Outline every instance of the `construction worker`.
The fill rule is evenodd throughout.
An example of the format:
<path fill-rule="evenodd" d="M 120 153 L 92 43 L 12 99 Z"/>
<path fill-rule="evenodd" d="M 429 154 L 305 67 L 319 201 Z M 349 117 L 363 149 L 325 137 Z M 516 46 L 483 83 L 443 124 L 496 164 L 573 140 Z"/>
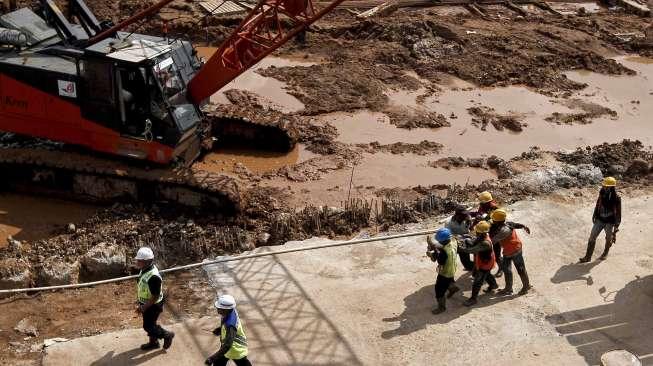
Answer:
<path fill-rule="evenodd" d="M 451 232 L 452 236 L 465 236 L 469 234 L 472 223 L 472 219 L 468 210 L 464 205 L 458 205 L 455 210 L 454 214 L 446 226 Z M 458 253 L 462 264 L 466 271 L 471 271 L 474 266 L 469 254 L 459 250 Z"/>
<path fill-rule="evenodd" d="M 162 278 L 157 268 L 154 264 L 154 255 L 152 249 L 145 247 L 139 249 L 135 258 L 136 264 L 140 271 L 138 278 L 137 297 L 137 303 L 136 312 L 142 315 L 143 319 L 143 328 L 147 333 L 149 337 L 149 342 L 140 346 L 142 350 L 150 350 L 159 348 L 159 339 L 164 339 L 163 348 L 167 349 L 171 346 L 175 333 L 167 331 L 157 324 L 158 317 L 163 311 L 164 296 L 162 282 Z"/>
<path fill-rule="evenodd" d="M 502 265 L 505 275 L 505 288 L 500 290 L 498 294 L 504 296 L 513 294 L 513 282 L 512 263 L 514 263 L 522 283 L 522 288 L 519 292 L 519 295 L 525 295 L 531 288 L 529 278 L 526 269 L 522 251 L 522 243 L 517 234 L 516 229 L 524 229 L 530 235 L 530 229 L 526 226 L 522 224 L 513 222 L 506 222 L 507 214 L 506 210 L 500 208 L 493 211 L 491 215 L 492 223 L 490 229 L 490 237 L 493 244 L 497 243 L 501 245 L 503 252 L 503 261 Z"/>
<path fill-rule="evenodd" d="M 618 232 L 621 221 L 621 199 L 616 190 L 617 180 L 612 177 L 605 177 L 592 216 L 593 225 L 588 242 L 585 256 L 579 259 L 580 263 L 585 263 L 590 261 L 594 251 L 597 238 L 601 231 L 605 231 L 606 241 L 604 250 L 599 259 L 604 261 L 608 255 L 610 248 L 614 242 L 616 233 Z"/>
<path fill-rule="evenodd" d="M 247 357 L 248 354 L 247 341 L 241 321 L 237 312 L 235 299 L 230 295 L 222 295 L 215 301 L 214 305 L 221 317 L 221 325 L 212 332 L 216 335 L 220 337 L 221 345 L 220 349 L 214 354 L 205 360 L 205 365 L 226 366 L 229 360 L 233 360 L 237 366 L 252 366 Z"/>
<path fill-rule="evenodd" d="M 476 221 L 484 220 L 489 222 L 491 218 L 491 213 L 498 208 L 498 205 L 490 192 L 484 191 L 478 195 L 479 205 L 477 212 L 473 213 Z M 493 248 L 498 267 L 498 269 L 495 275 L 497 278 L 501 277 L 503 273 L 501 253 L 501 248 L 500 244 L 493 242 Z"/>
<path fill-rule="evenodd" d="M 454 278 L 456 271 L 457 264 L 456 255 L 458 246 L 457 241 L 452 235 L 451 231 L 447 228 L 442 228 L 437 230 L 434 236 L 436 243 L 432 241 L 432 236 L 427 237 L 428 246 L 427 255 L 431 260 L 438 263 L 438 274 L 434 288 L 437 306 L 432 309 L 432 314 L 439 314 L 446 311 L 446 300 L 445 295 L 448 291 L 448 298 L 454 295 L 459 289 L 455 284 Z"/>
<path fill-rule="evenodd" d="M 475 274 L 472 286 L 472 294 L 470 298 L 464 302 L 465 307 L 475 305 L 478 301 L 478 295 L 484 282 L 487 282 L 489 286 L 485 292 L 491 292 L 498 288 L 497 282 L 491 272 L 496 262 L 491 240 L 489 236 L 490 224 L 486 221 L 482 221 L 474 226 L 475 238 L 465 239 L 464 251 L 475 254 L 474 260 L 475 262 Z"/>

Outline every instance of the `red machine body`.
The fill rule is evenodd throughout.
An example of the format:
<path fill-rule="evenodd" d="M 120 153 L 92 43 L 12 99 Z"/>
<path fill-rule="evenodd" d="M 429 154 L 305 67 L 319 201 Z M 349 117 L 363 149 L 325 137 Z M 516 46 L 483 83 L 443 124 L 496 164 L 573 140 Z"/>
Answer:
<path fill-rule="evenodd" d="M 82 0 L 71 0 L 71 8 L 80 24 L 71 24 L 51 0 L 41 0 L 46 13 L 41 18 L 26 8 L 0 17 L 0 26 L 25 34 L 26 44 L 0 45 L 0 130 L 82 146 L 94 151 L 123 156 L 164 164 L 180 159 L 189 164 L 199 155 L 201 143 L 207 132 L 202 129 L 200 105 L 212 95 L 343 1 L 335 0 L 317 13 L 311 0 L 261 0 L 203 66 L 190 42 L 178 40 L 172 42 L 160 37 L 120 32 L 124 28 L 153 14 L 172 0 L 165 0 L 116 25 L 98 22 Z"/>

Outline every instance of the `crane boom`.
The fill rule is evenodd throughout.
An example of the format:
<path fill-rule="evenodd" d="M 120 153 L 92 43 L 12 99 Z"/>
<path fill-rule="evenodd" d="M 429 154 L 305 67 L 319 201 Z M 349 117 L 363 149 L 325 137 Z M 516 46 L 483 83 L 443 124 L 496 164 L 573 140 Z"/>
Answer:
<path fill-rule="evenodd" d="M 188 97 L 195 103 L 199 103 L 212 95 L 272 52 L 279 48 L 298 33 L 306 28 L 345 0 L 332 0 L 328 5 L 316 12 L 312 0 L 260 0 L 256 6 L 231 34 L 227 40 L 223 42 L 215 53 L 198 72 L 190 82 L 188 86 Z"/>

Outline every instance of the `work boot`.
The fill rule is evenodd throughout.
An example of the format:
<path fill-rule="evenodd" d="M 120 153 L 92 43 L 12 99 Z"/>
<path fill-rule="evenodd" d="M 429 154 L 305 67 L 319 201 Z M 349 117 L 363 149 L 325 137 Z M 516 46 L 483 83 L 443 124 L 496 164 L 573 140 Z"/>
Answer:
<path fill-rule="evenodd" d="M 495 283 L 490 285 L 483 291 L 486 293 L 490 293 L 499 288 L 498 284 Z"/>
<path fill-rule="evenodd" d="M 174 332 L 170 332 L 168 331 L 166 335 L 163 339 L 164 340 L 163 345 L 163 349 L 167 350 L 168 349 L 169 349 L 172 343 L 173 339 L 175 335 Z"/>
<path fill-rule="evenodd" d="M 522 289 L 521 289 L 518 294 L 521 295 L 519 296 L 527 294 L 532 287 L 530 283 L 529 277 L 526 270 L 524 269 L 523 271 L 519 272 L 519 274 L 521 281 L 523 285 Z"/>
<path fill-rule="evenodd" d="M 480 291 L 480 287 L 474 287 L 472 290 L 472 296 L 462 304 L 468 307 L 475 305 L 478 301 L 477 302 L 478 295 Z"/>
<path fill-rule="evenodd" d="M 146 351 L 150 350 L 157 349 L 160 347 L 158 340 L 154 337 L 150 337 L 148 343 L 143 344 L 140 346 L 141 350 Z"/>
<path fill-rule="evenodd" d="M 588 241 L 586 253 L 584 257 L 580 258 L 579 259 L 579 263 L 586 263 L 590 261 L 595 248 L 595 241 Z"/>
<path fill-rule="evenodd" d="M 446 299 L 444 296 L 440 298 L 437 298 L 437 303 L 438 303 L 437 307 L 435 307 L 430 311 L 435 315 L 440 314 L 446 311 Z"/>
<path fill-rule="evenodd" d="M 513 293 L 513 276 L 511 272 L 505 272 L 505 288 L 499 291 L 498 295 L 502 296 L 506 296 L 514 294 Z"/>
<path fill-rule="evenodd" d="M 447 298 L 451 298 L 454 294 L 460 290 L 460 288 L 454 284 L 452 284 L 448 289 L 448 291 Z"/>
<path fill-rule="evenodd" d="M 604 250 L 602 254 L 599 258 L 599 260 L 605 260 L 607 258 L 609 251 L 612 245 L 606 242 L 606 244 Z"/>

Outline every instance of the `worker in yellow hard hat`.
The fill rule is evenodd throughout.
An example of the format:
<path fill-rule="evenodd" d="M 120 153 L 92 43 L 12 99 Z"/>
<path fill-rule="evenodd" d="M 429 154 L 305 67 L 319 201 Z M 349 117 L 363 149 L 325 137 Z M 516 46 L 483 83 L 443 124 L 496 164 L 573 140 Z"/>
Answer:
<path fill-rule="evenodd" d="M 603 252 L 599 259 L 604 260 L 607 258 L 610 248 L 614 244 L 621 221 L 621 199 L 616 190 L 617 180 L 613 177 L 605 177 L 592 216 L 593 225 L 588 242 L 585 256 L 579 259 L 582 264 L 590 261 L 595 248 L 596 240 L 601 231 L 605 231 L 606 239 L 605 247 Z"/>
<path fill-rule="evenodd" d="M 504 296 L 513 294 L 513 285 L 512 264 L 514 263 L 522 283 L 522 288 L 519 292 L 519 295 L 525 295 L 531 288 L 530 281 L 526 269 L 522 251 L 522 242 L 518 236 L 516 230 L 521 229 L 525 230 L 530 235 L 530 229 L 526 226 L 519 223 L 506 221 L 507 217 L 507 210 L 500 208 L 494 211 L 491 216 L 492 222 L 490 229 L 490 237 L 494 245 L 499 244 L 503 251 L 503 261 L 502 265 L 505 275 L 505 287 L 497 293 Z"/>
<path fill-rule="evenodd" d="M 465 307 L 475 305 L 478 301 L 478 296 L 482 286 L 486 281 L 489 286 L 485 291 L 490 293 L 499 287 L 491 271 L 495 264 L 495 257 L 491 240 L 489 236 L 490 224 L 486 221 L 481 221 L 474 227 L 475 237 L 473 238 L 465 239 L 462 250 L 466 252 L 475 254 L 474 258 L 475 266 L 475 271 L 472 287 L 472 293 L 470 298 L 464 302 Z"/>
<path fill-rule="evenodd" d="M 490 192 L 485 191 L 478 194 L 479 206 L 477 211 L 472 215 L 475 219 L 475 224 L 481 220 L 490 221 L 492 212 L 498 208 L 498 204 L 497 203 Z M 502 264 L 501 247 L 498 243 L 493 243 L 493 248 L 498 267 L 498 269 L 495 275 L 498 278 L 502 276 L 503 272 Z"/>

